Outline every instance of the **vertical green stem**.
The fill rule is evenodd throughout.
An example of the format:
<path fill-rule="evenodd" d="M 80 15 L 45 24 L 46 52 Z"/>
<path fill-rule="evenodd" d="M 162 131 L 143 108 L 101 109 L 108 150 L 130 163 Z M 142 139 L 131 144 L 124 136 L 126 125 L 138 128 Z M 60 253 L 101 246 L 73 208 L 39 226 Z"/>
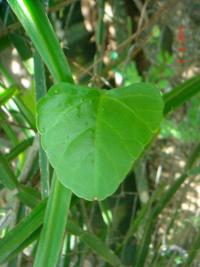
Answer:
<path fill-rule="evenodd" d="M 97 51 L 95 57 L 95 62 L 98 61 L 99 58 L 102 57 L 104 50 L 104 45 L 105 29 L 104 20 L 103 22 L 104 14 L 105 0 L 99 0 L 97 1 L 98 7 L 98 20 L 96 32 L 96 41 Z M 101 62 L 94 66 L 94 74 L 97 75 L 101 74 L 103 63 Z"/>
<path fill-rule="evenodd" d="M 35 83 L 36 99 L 37 101 L 46 94 L 47 90 L 46 85 L 45 70 L 44 65 L 39 54 L 36 52 L 34 56 L 34 65 Z M 41 141 L 40 140 L 39 155 L 40 174 L 41 188 L 41 193 L 43 199 L 49 195 L 49 165 L 47 157 L 41 145 Z"/>
<path fill-rule="evenodd" d="M 56 177 L 54 176 L 53 182 L 45 214 L 44 222 L 39 244 L 38 247 L 36 257 L 34 264 L 34 267 L 55 267 L 58 260 L 62 245 L 64 233 L 66 225 L 68 212 L 71 198 L 71 193 L 66 194 L 66 189 L 62 186 Z"/>

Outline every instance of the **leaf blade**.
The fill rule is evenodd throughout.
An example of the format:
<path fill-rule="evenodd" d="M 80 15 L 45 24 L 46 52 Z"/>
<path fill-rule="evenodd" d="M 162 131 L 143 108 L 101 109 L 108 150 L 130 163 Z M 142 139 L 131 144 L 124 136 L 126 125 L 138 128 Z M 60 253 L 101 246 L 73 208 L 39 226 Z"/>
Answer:
<path fill-rule="evenodd" d="M 98 199 L 101 200 L 114 192 L 122 181 L 130 169 L 134 160 L 138 158 L 157 130 L 162 119 L 163 102 L 160 93 L 153 85 L 147 84 L 135 84 L 125 88 L 114 89 L 109 91 L 76 86 L 69 84 L 61 83 L 52 87 L 46 96 L 39 102 L 37 122 L 39 130 L 42 136 L 42 144 L 44 149 L 62 184 L 74 192 L 75 194 L 88 200 Z"/>

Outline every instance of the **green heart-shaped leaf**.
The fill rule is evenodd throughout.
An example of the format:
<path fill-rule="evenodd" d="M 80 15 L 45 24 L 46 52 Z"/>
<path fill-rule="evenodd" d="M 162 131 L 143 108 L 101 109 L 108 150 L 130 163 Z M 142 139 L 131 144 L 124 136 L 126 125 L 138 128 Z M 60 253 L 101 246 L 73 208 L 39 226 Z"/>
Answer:
<path fill-rule="evenodd" d="M 77 86 L 65 83 L 59 83 L 51 88 L 46 96 L 39 102 L 38 109 L 38 118 L 37 122 L 39 131 L 42 137 L 42 145 L 48 156 L 50 162 L 54 168 L 61 183 L 66 187 L 70 189 L 78 196 L 90 200 L 96 199 L 101 200 L 113 193 L 129 171 L 132 165 L 133 161 L 137 159 L 158 128 L 162 118 L 163 104 L 162 98 L 159 91 L 153 85 L 144 83 L 137 83 L 127 87 L 123 88 L 108 90 L 91 89 L 91 88 Z"/>

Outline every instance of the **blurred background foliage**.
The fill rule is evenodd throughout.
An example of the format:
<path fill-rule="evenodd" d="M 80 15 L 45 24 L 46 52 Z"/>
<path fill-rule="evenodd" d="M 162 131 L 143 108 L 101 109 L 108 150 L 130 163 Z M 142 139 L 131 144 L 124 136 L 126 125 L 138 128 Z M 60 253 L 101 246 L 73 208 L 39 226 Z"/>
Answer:
<path fill-rule="evenodd" d="M 171 111 L 163 121 L 160 131 L 156 139 L 142 159 L 135 164 L 134 168 L 114 195 L 100 203 L 96 202 L 92 203 L 73 197 L 70 215 L 71 220 L 84 229 L 96 235 L 115 251 L 124 266 L 149 267 L 171 266 L 200 267 L 199 240 L 194 239 L 199 236 L 200 218 L 200 179 L 199 158 L 195 167 L 186 168 L 191 160 L 190 155 L 200 140 L 200 97 L 198 93 L 194 97 L 185 102 L 178 108 Z M 108 89 L 143 81 L 155 83 L 158 89 L 164 94 L 171 92 L 190 79 L 198 76 L 200 72 L 200 2 L 195 0 L 68 0 L 40 1 L 45 3 L 53 27 L 71 66 L 74 78 L 77 83 L 100 87 Z M 5 237 L 7 233 L 41 201 L 41 161 L 47 177 L 50 181 L 52 171 L 40 149 L 35 125 L 36 107 L 35 84 L 35 49 L 6 2 L 0 0 L 0 171 L 0 237 Z M 59 266 L 117 266 L 106 258 L 105 253 L 97 249 L 89 241 L 91 237 L 71 232 L 65 238 Z M 148 255 L 144 256 L 145 262 L 141 264 L 137 255 L 143 247 L 146 228 L 152 211 L 161 197 L 186 171 L 188 178 L 182 184 L 165 209 L 160 211 L 152 228 Z M 2 266 L 32 266 L 36 242 L 29 242 L 27 249 L 21 249 L 18 254 L 13 253 Z M 53 84 L 52 78 L 45 66 L 43 70 L 47 89 Z M 188 259 L 193 252 L 195 254 L 190 264 Z M 200 81 L 196 86 L 200 89 Z M 42 199 L 46 195 L 42 191 Z M 46 188 L 48 196 L 48 182 Z"/>

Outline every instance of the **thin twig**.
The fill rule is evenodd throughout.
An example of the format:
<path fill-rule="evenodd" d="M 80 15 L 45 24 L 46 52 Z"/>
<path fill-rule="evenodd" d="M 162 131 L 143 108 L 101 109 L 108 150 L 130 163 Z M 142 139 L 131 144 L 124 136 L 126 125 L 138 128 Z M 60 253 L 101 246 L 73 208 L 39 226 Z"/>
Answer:
<path fill-rule="evenodd" d="M 100 74 L 95 74 L 96 76 L 97 77 L 101 80 L 103 84 L 104 84 L 110 88 L 112 88 L 112 86 L 109 82 L 105 77 L 98 75 Z M 80 64 L 73 60 L 70 60 L 70 61 L 75 67 L 81 71 L 84 71 L 85 70 L 84 67 L 83 68 Z M 88 71 L 87 74 L 91 76 L 93 76 L 93 73 L 90 71 Z"/>
<path fill-rule="evenodd" d="M 59 3 L 54 6 L 50 7 L 48 10 L 48 12 L 54 12 L 58 11 L 63 8 L 73 3 L 80 1 L 81 0 L 66 0 L 64 1 L 63 1 Z"/>
<path fill-rule="evenodd" d="M 116 51 L 120 52 L 122 50 L 129 44 L 137 38 L 138 38 L 148 29 L 152 27 L 155 23 L 161 16 L 165 12 L 169 9 L 172 4 L 173 4 L 173 8 L 180 0 L 169 0 L 168 2 L 161 7 L 159 9 L 155 14 L 148 22 L 149 23 L 145 23 L 143 27 L 141 27 L 140 31 L 132 34 L 131 36 L 124 41 L 119 45 L 117 46 Z M 103 60 L 103 57 L 100 57 L 99 59 L 94 62 L 96 63 L 94 63 L 87 68 L 86 68 L 84 72 L 80 73 L 79 77 L 79 80 L 87 73 L 93 69 L 95 64 L 96 65 L 100 63 L 99 62 Z"/>
<path fill-rule="evenodd" d="M 148 19 L 147 12 L 146 13 L 147 6 L 149 2 L 149 0 L 146 0 L 143 6 L 142 6 L 140 11 L 141 13 L 138 24 L 137 31 L 138 32 L 140 32 L 140 30 L 142 26 L 144 20 L 146 20 L 146 23 L 148 23 Z"/>

